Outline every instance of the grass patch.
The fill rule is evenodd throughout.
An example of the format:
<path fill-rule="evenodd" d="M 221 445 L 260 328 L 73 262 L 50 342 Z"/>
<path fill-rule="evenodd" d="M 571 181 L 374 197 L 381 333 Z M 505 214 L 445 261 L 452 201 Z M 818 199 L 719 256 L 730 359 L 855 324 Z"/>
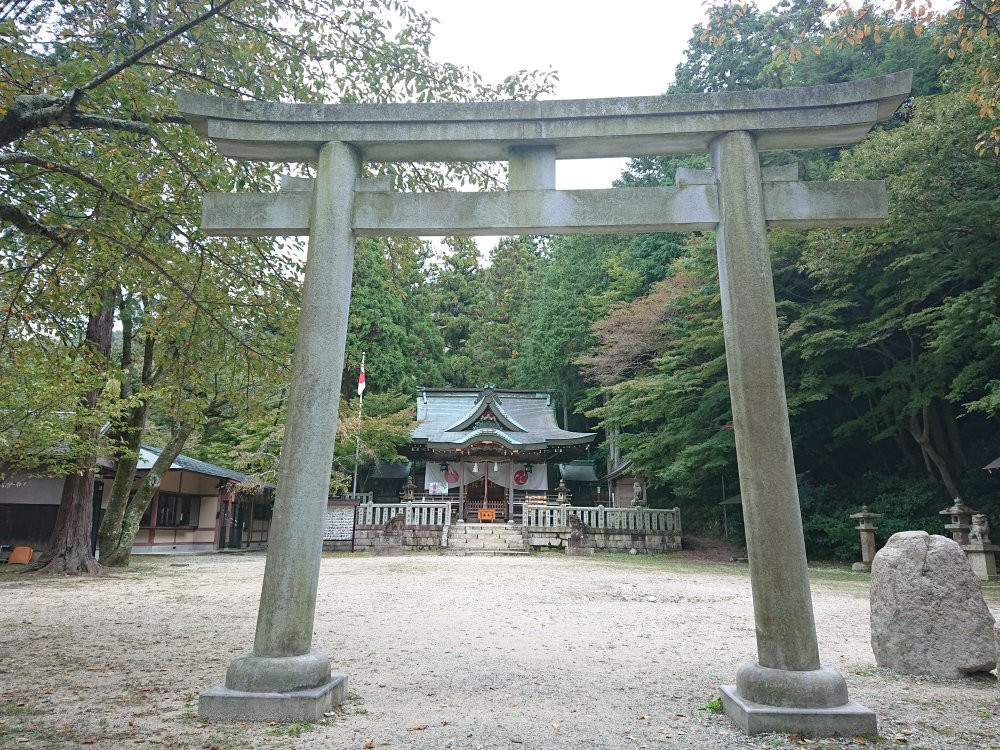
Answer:
<path fill-rule="evenodd" d="M 0 702 L 0 716 L 9 717 L 13 716 L 32 715 L 38 714 L 40 712 L 25 702 L 12 701 L 4 701 Z"/>
<path fill-rule="evenodd" d="M 694 573 L 727 575 L 741 577 L 748 577 L 750 568 L 744 563 L 734 563 L 695 561 L 683 558 L 683 552 L 668 552 L 631 555 L 627 553 L 597 551 L 594 556 L 594 561 L 618 567 L 666 571 L 678 573 Z M 541 553 L 541 557 L 548 554 L 564 559 L 566 554 L 558 553 Z"/>
<path fill-rule="evenodd" d="M 712 700 L 707 702 L 705 705 L 705 709 L 711 713 L 720 714 L 723 712 L 723 705 L 721 697 L 717 697 Z"/>
<path fill-rule="evenodd" d="M 317 724 L 306 722 L 301 722 L 293 724 L 280 725 L 271 730 L 269 734 L 283 737 L 298 738 L 304 733 L 311 731 L 317 727 L 327 722 L 324 721 Z"/>

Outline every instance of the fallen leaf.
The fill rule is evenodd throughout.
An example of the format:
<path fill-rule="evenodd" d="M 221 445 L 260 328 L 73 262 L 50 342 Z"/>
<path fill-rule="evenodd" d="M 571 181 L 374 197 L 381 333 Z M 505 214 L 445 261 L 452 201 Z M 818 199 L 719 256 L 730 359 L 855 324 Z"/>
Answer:
<path fill-rule="evenodd" d="M 647 720 L 649 717 L 646 715 L 642 715 L 637 718 L 640 720 Z"/>
<path fill-rule="evenodd" d="M 25 743 L 30 741 L 29 738 L 25 737 L 17 737 L 15 742 Z"/>
<path fill-rule="evenodd" d="M 422 731 L 428 729 L 428 725 L 417 725 L 415 726 L 411 727 L 406 731 Z"/>

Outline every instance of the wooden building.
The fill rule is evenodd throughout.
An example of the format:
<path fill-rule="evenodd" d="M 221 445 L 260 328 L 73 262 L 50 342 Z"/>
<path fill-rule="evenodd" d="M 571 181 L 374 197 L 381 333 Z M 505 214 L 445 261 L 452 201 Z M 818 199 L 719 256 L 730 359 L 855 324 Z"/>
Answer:
<path fill-rule="evenodd" d="M 244 474 L 180 454 L 165 474 L 142 521 L 133 546 L 133 554 L 209 551 L 220 549 L 262 548 L 266 546 L 271 515 L 272 492 L 269 488 L 257 494 L 235 493 L 233 486 L 246 478 Z M 32 477 L 13 475 L 0 480 L 0 544 L 29 546 L 38 549 L 47 543 L 55 523 L 63 482 L 62 477 Z M 108 501 L 114 474 L 114 462 L 102 458 L 99 462 L 100 473 L 95 482 L 93 536 L 95 542 L 101 515 Z M 135 479 L 136 486 L 148 472 L 159 454 L 156 448 L 142 447 Z"/>

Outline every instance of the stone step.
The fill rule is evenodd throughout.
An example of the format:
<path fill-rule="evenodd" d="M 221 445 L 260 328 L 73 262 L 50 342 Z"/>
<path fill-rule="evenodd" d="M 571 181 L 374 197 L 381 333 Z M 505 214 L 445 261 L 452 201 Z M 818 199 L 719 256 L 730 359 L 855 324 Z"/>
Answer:
<path fill-rule="evenodd" d="M 531 553 L 527 550 L 517 550 L 511 549 L 507 550 L 489 549 L 457 548 L 450 547 L 442 551 L 443 554 L 451 556 L 526 556 Z"/>
<path fill-rule="evenodd" d="M 488 556 L 495 555 L 522 555 L 530 553 L 525 544 L 522 525 L 517 524 L 466 523 L 449 526 L 447 554 Z"/>

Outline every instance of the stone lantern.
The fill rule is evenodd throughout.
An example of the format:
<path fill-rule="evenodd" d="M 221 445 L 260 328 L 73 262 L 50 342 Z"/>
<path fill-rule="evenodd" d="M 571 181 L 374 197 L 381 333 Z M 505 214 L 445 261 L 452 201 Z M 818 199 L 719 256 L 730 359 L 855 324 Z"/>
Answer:
<path fill-rule="evenodd" d="M 865 572 L 871 570 L 871 563 L 875 555 L 876 549 L 875 534 L 877 527 L 873 524 L 873 520 L 883 515 L 870 512 L 867 506 L 863 505 L 861 511 L 850 515 L 850 519 L 858 521 L 857 529 L 860 534 L 862 561 L 853 564 L 851 569 L 857 572 Z"/>
<path fill-rule="evenodd" d="M 557 490 L 557 499 L 559 505 L 569 505 L 572 495 L 571 491 L 568 488 L 565 483 L 565 479 L 561 478 Z"/>
<path fill-rule="evenodd" d="M 949 530 L 954 540 L 963 547 L 968 544 L 969 538 L 969 533 L 972 527 L 972 517 L 977 511 L 963 504 L 960 498 L 955 498 L 954 505 L 939 512 L 941 515 L 950 516 L 952 522 L 945 524 L 945 528 Z"/>
<path fill-rule="evenodd" d="M 404 502 L 413 502 L 415 499 L 415 485 L 413 481 L 412 475 L 408 475 L 401 494 L 401 500 Z"/>

